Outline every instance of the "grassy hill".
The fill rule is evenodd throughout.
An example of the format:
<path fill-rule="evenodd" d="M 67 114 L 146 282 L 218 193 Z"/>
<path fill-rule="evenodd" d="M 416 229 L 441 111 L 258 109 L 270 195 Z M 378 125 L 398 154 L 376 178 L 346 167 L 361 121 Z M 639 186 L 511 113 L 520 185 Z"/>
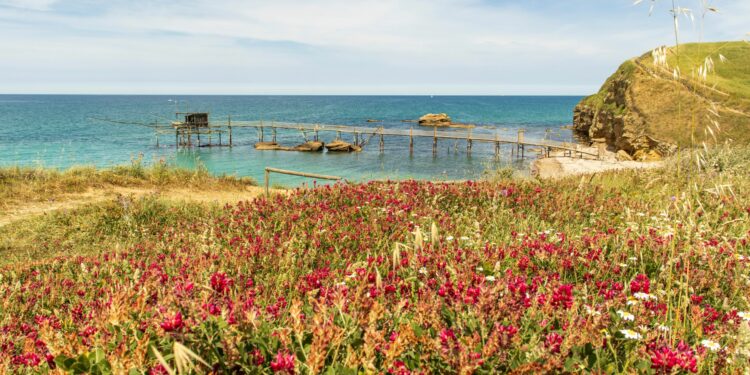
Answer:
<path fill-rule="evenodd" d="M 667 49 L 667 66 L 655 64 L 651 52 L 625 62 L 604 84 L 599 92 L 582 100 L 575 110 L 574 129 L 594 139 L 604 139 L 613 148 L 635 154 L 641 151 L 655 150 L 662 154 L 674 151 L 676 147 L 700 146 L 702 142 L 717 142 L 732 141 L 736 143 L 746 144 L 750 142 L 750 42 L 720 42 L 687 44 Z M 701 78 L 701 68 L 707 66 L 707 58 L 712 62 L 710 71 L 705 78 Z M 675 71 L 680 72 L 676 78 Z"/>

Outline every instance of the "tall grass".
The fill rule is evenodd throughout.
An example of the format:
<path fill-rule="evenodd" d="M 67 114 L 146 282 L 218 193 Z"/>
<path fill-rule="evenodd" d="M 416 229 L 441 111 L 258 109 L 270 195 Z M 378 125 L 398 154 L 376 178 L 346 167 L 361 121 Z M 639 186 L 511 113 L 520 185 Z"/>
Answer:
<path fill-rule="evenodd" d="M 55 199 L 66 194 L 81 193 L 93 188 L 121 187 L 193 188 L 200 189 L 220 188 L 225 189 L 237 189 L 258 184 L 251 178 L 222 175 L 213 177 L 203 164 L 192 170 L 179 168 L 162 161 L 149 166 L 144 165 L 141 159 L 134 159 L 131 164 L 104 169 L 98 169 L 93 166 L 77 166 L 64 171 L 42 168 L 8 167 L 0 168 L 0 211 L 12 205 L 32 201 L 46 201 Z"/>

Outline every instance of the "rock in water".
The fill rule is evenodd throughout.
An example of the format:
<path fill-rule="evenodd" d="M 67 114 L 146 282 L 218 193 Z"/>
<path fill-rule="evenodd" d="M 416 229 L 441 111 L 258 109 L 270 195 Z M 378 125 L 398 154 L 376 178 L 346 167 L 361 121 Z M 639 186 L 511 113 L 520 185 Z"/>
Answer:
<path fill-rule="evenodd" d="M 453 123 L 451 119 L 446 113 L 442 113 L 438 114 L 427 114 L 421 117 L 418 122 L 420 126 L 434 126 L 438 127 L 445 126 L 449 126 Z"/>
<path fill-rule="evenodd" d="M 257 142 L 254 147 L 258 150 L 278 150 L 282 149 L 282 146 L 275 142 Z"/>
<path fill-rule="evenodd" d="M 315 152 L 322 151 L 324 147 L 324 143 L 323 142 L 315 141 L 308 141 L 304 143 L 299 145 L 291 149 L 294 151 L 311 152 Z"/>
<path fill-rule="evenodd" d="M 361 147 L 356 145 L 351 144 L 340 140 L 336 140 L 327 144 L 325 147 L 327 148 L 329 152 L 357 152 L 361 151 Z"/>

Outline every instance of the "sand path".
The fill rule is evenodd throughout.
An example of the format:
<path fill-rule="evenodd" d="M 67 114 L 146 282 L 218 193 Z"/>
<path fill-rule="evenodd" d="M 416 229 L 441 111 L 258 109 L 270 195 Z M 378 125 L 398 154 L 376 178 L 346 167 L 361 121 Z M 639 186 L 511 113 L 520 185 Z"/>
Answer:
<path fill-rule="evenodd" d="M 88 204 L 99 203 L 109 200 L 116 199 L 121 196 L 139 198 L 144 196 L 153 195 L 170 200 L 202 203 L 233 204 L 239 201 L 251 199 L 263 193 L 263 188 L 254 186 L 235 190 L 215 190 L 179 189 L 137 188 L 112 186 L 103 188 L 92 188 L 82 193 L 62 195 L 48 201 L 37 201 L 8 207 L 0 213 L 0 227 L 4 226 L 17 221 L 59 210 L 72 210 Z"/>

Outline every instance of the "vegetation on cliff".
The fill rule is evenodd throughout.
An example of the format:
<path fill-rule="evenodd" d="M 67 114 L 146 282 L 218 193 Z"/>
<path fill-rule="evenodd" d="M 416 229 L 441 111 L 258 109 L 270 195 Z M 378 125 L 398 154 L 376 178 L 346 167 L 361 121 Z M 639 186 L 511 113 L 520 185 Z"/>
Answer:
<path fill-rule="evenodd" d="M 693 43 L 665 49 L 666 61 L 659 64 L 654 63 L 655 55 L 650 53 L 625 62 L 604 84 L 598 93 L 584 99 L 576 108 L 574 114 L 574 129 L 596 141 L 603 141 L 616 151 L 623 150 L 640 158 L 659 157 L 672 152 L 678 147 L 700 146 L 704 142 L 715 144 L 730 140 L 742 144 L 750 143 L 750 42 L 722 42 L 718 43 Z"/>

